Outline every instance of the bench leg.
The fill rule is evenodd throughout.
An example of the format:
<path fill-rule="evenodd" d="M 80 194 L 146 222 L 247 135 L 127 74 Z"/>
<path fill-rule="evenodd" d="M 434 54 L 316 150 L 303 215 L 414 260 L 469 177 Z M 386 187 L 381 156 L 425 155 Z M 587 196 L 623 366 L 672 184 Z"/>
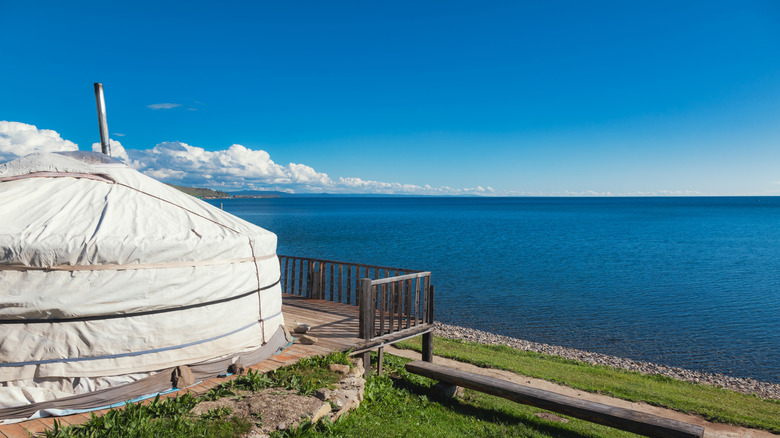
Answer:
<path fill-rule="evenodd" d="M 433 336 L 432 332 L 427 332 L 422 335 L 422 360 L 428 362 L 433 362 Z"/>
<path fill-rule="evenodd" d="M 381 346 L 378 350 L 377 372 L 377 375 L 381 376 L 383 371 L 384 348 Z"/>
<path fill-rule="evenodd" d="M 371 354 L 370 350 L 363 353 L 362 354 L 364 370 L 364 375 L 362 376 L 366 379 L 368 379 L 370 375 L 371 369 Z"/>

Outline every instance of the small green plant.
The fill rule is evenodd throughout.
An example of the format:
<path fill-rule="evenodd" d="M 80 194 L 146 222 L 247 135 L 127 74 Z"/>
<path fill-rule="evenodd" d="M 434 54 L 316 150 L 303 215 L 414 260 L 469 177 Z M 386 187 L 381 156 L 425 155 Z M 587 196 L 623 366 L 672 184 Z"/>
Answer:
<path fill-rule="evenodd" d="M 188 393 L 180 396 L 163 400 L 158 396 L 148 403 L 127 404 L 124 409 L 112 409 L 100 417 L 93 414 L 87 423 L 77 426 L 63 427 L 59 421 L 55 421 L 52 430 L 46 432 L 46 438 L 82 438 L 103 437 L 107 438 L 142 437 L 168 438 L 211 437 L 239 437 L 249 431 L 252 426 L 247 421 L 236 417 L 227 418 L 231 413 L 219 409 L 200 417 L 192 415 L 191 410 L 199 401 Z"/>
<path fill-rule="evenodd" d="M 273 383 L 272 379 L 263 373 L 258 372 L 250 369 L 246 374 L 238 377 L 230 382 L 234 382 L 236 388 L 242 389 L 254 392 L 270 387 Z"/>
<path fill-rule="evenodd" d="M 235 392 L 227 387 L 219 386 L 211 389 L 206 393 L 200 397 L 201 400 L 214 401 L 224 397 L 234 396 Z"/>
<path fill-rule="evenodd" d="M 219 420 L 227 418 L 231 415 L 232 411 L 229 407 L 219 407 L 221 408 L 212 409 L 200 415 L 201 420 Z"/>

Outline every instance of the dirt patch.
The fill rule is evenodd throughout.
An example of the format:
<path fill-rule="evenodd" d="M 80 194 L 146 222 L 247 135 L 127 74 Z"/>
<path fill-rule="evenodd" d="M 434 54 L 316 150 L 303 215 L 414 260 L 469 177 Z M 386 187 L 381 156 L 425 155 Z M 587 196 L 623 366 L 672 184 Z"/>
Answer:
<path fill-rule="evenodd" d="M 208 401 L 198 404 L 193 410 L 193 414 L 200 415 L 214 409 L 229 408 L 232 414 L 246 419 L 253 424 L 252 430 L 248 436 L 266 435 L 276 430 L 297 426 L 301 421 L 309 419 L 322 407 L 323 401 L 311 396 L 302 396 L 293 391 L 276 388 L 269 388 L 256 393 L 243 392 L 231 397 L 225 397 L 215 401 Z"/>
<path fill-rule="evenodd" d="M 258 392 L 244 391 L 236 391 L 236 395 L 199 403 L 192 411 L 194 415 L 202 415 L 213 409 L 230 408 L 231 414 L 245 419 L 252 423 L 252 429 L 246 437 L 255 438 L 264 437 L 274 431 L 292 428 L 307 420 L 315 422 L 326 415 L 334 422 L 359 406 L 363 399 L 365 380 L 361 377 L 364 371 L 362 360 L 358 358 L 353 360 L 353 366 L 330 364 L 331 371 L 344 375 L 336 384 L 319 390 L 312 396 L 305 396 L 293 391 L 280 388 L 269 388 Z"/>

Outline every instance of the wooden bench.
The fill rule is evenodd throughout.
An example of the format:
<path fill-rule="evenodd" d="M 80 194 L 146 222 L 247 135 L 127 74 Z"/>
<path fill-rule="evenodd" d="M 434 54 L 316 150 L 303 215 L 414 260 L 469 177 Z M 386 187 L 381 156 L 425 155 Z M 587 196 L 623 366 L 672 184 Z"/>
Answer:
<path fill-rule="evenodd" d="M 577 418 L 650 437 L 669 438 L 702 438 L 704 431 L 702 427 L 633 410 L 605 405 L 526 386 L 500 379 L 462 371 L 423 361 L 414 361 L 406 364 L 406 370 L 425 377 L 501 397 L 520 403 L 556 412 Z"/>

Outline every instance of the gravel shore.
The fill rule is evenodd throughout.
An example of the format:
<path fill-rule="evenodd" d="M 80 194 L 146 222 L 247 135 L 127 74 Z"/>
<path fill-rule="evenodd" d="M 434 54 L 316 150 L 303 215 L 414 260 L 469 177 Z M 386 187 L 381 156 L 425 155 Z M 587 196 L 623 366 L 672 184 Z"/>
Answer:
<path fill-rule="evenodd" d="M 457 339 L 491 345 L 504 345 L 522 350 L 548 354 L 592 364 L 609 366 L 647 374 L 658 374 L 680 380 L 722 387 L 739 392 L 749 394 L 754 394 L 762 398 L 776 399 L 780 400 L 780 385 L 747 378 L 737 378 L 719 374 L 706 373 L 627 359 L 558 346 L 532 342 L 468 328 L 444 324 L 435 322 L 435 334 L 444 338 Z"/>

